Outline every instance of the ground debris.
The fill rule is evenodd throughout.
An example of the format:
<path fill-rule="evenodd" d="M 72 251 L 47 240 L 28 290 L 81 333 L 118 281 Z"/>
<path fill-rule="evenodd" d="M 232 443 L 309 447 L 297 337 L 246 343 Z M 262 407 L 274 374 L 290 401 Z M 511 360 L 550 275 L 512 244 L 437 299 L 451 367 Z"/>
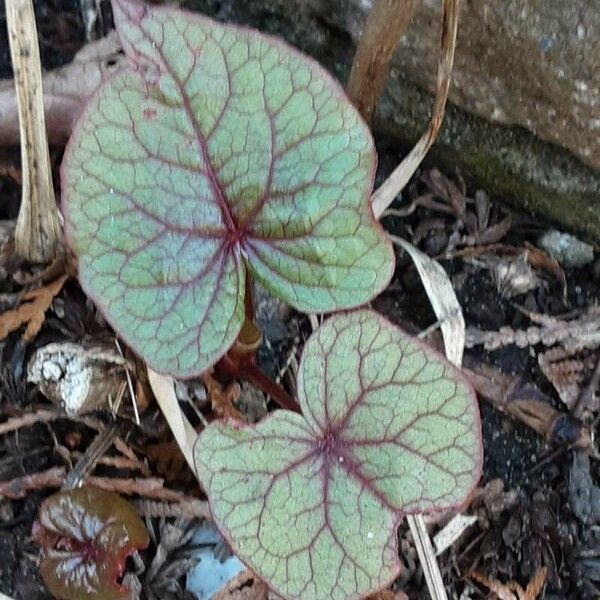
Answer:
<path fill-rule="evenodd" d="M 245 416 L 236 408 L 234 404 L 240 398 L 240 385 L 236 382 L 223 386 L 213 378 L 211 374 L 207 373 L 203 373 L 200 377 L 206 388 L 208 398 L 210 399 L 213 411 L 220 417 L 229 417 L 239 421 L 246 422 Z"/>
<path fill-rule="evenodd" d="M 396 591 L 384 590 L 386 591 L 381 591 L 369 597 L 365 600 L 409 600 L 409 597 L 402 591 Z"/>
<path fill-rule="evenodd" d="M 169 597 L 192 600 L 196 600 L 194 595 L 185 591 L 180 582 L 184 575 L 190 571 L 197 563 L 198 559 L 194 552 L 185 552 L 185 547 L 189 544 L 200 522 L 179 519 L 172 523 L 163 520 L 158 527 L 158 531 L 151 531 L 152 536 L 157 544 L 156 552 L 145 574 L 143 585 L 144 596 L 149 600 L 157 600 Z"/>
<path fill-rule="evenodd" d="M 588 455 L 582 452 L 576 452 L 573 456 L 572 462 L 569 474 L 569 501 L 571 508 L 576 516 L 585 524 L 596 524 L 600 523 L 600 487 L 596 486 L 593 481 L 590 472 L 590 461 Z"/>
<path fill-rule="evenodd" d="M 594 349 L 600 347 L 600 306 L 591 306 L 585 313 L 576 319 L 566 320 L 521 310 L 525 314 L 536 324 L 525 329 L 515 330 L 508 326 L 501 327 L 498 331 L 485 331 L 472 327 L 467 328 L 466 341 L 466 347 L 470 348 L 482 344 L 486 350 L 495 350 L 504 346 L 513 344 L 521 348 L 542 344 L 547 347 L 559 344 L 569 352 L 575 352 L 585 349 Z"/>
<path fill-rule="evenodd" d="M 512 581 L 505 584 L 495 579 L 489 578 L 477 571 L 474 571 L 469 574 L 469 578 L 474 581 L 481 584 L 487 588 L 498 597 L 499 600 L 536 600 L 539 598 L 544 586 L 547 572 L 546 568 L 540 567 L 525 589 L 519 583 Z"/>
<path fill-rule="evenodd" d="M 70 276 L 67 272 L 47 285 L 25 293 L 23 297 L 22 302 L 16 309 L 6 311 L 0 314 L 0 340 L 5 339 L 9 333 L 18 330 L 21 326 L 27 325 L 22 337 L 26 341 L 30 341 L 35 337 L 42 327 L 45 317 L 45 313 L 50 307 L 54 298 L 61 290 L 64 284 Z"/>
<path fill-rule="evenodd" d="M 258 578 L 250 570 L 245 570 L 229 581 L 213 598 L 213 600 L 268 600 L 268 586 Z"/>
<path fill-rule="evenodd" d="M 27 381 L 36 384 L 41 392 L 54 403 L 64 409 L 68 416 L 90 413 L 106 406 L 109 399 L 115 399 L 119 396 L 120 390 L 124 389 L 126 361 L 112 346 L 99 344 L 84 346 L 78 343 L 66 342 L 56 342 L 39 348 L 30 359 L 27 369 Z"/>
<path fill-rule="evenodd" d="M 479 394 L 491 403 L 498 410 L 509 415 L 527 425 L 551 442 L 562 445 L 571 444 L 591 452 L 595 452 L 591 439 L 591 433 L 580 421 L 568 413 L 562 412 L 553 407 L 548 398 L 533 382 L 508 375 L 486 364 L 478 364 L 469 356 L 463 369 L 464 374 Z"/>
<path fill-rule="evenodd" d="M 493 279 L 501 296 L 508 298 L 518 295 L 524 294 L 536 288 L 540 285 L 540 281 L 530 264 L 527 257 L 527 252 L 525 251 L 513 257 L 500 257 L 493 255 L 489 255 L 482 257 L 491 273 Z"/>
<path fill-rule="evenodd" d="M 593 382 L 593 374 L 600 358 L 600 353 L 596 352 L 582 353 L 570 353 L 559 346 L 538 354 L 538 363 L 545 377 L 552 383 L 560 398 L 571 411 L 575 411 L 576 416 L 580 416 L 585 412 L 596 412 L 600 407 L 600 395 L 597 382 Z M 590 383 L 589 397 L 583 397 L 585 386 Z"/>

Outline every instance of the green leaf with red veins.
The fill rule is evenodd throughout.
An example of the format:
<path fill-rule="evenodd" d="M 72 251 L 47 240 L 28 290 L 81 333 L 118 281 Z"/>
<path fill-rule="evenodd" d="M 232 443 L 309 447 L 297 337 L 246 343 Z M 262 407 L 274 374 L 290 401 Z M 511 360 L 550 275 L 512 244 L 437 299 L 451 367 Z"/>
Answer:
<path fill-rule="evenodd" d="M 175 9 L 146 6 L 133 0 L 113 0 L 114 19 L 129 62 L 98 89 L 81 116 L 68 146 L 62 168 L 63 202 L 67 234 L 78 260 L 80 282 L 112 324 L 153 369 L 187 377 L 207 369 L 233 344 L 244 318 L 244 289 L 247 270 L 275 295 L 300 310 L 324 312 L 361 305 L 385 288 L 395 267 L 392 247 L 372 213 L 370 202 L 376 158 L 370 132 L 337 83 L 318 64 L 279 41 L 252 30 L 233 27 Z"/>
<path fill-rule="evenodd" d="M 117 494 L 92 487 L 84 487 L 79 489 L 59 492 L 48 498 L 41 505 L 37 520 L 34 524 L 33 535 L 42 548 L 40 569 L 44 582 L 54 597 L 69 600 L 128 600 L 131 591 L 117 583 L 117 579 L 122 576 L 127 557 L 136 549 L 147 548 L 150 539 L 142 521 L 131 505 Z"/>
<path fill-rule="evenodd" d="M 195 450 L 197 473 L 207 492 L 215 522 L 241 559 L 283 598 L 307 600 L 349 600 L 363 597 L 389 584 L 400 571 L 397 543 L 397 526 L 403 514 L 447 509 L 461 504 L 480 478 L 482 455 L 480 424 L 476 395 L 459 371 L 438 354 L 407 335 L 372 311 L 363 310 L 331 317 L 307 340 L 298 374 L 298 393 L 303 415 L 285 411 L 274 412 L 257 425 L 243 425 L 229 421 L 214 422 L 200 434 Z"/>

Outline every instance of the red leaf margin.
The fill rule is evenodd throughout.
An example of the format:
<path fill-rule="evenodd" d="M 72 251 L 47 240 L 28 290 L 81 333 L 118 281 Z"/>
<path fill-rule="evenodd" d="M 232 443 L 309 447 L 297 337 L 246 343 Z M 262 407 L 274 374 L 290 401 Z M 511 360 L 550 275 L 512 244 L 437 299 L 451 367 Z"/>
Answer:
<path fill-rule="evenodd" d="M 337 98 L 351 105 L 353 104 L 342 85 L 318 62 L 274 35 L 258 31 L 251 27 L 219 22 L 220 27 L 228 28 L 241 34 L 252 35 L 259 34 L 286 53 L 310 64 L 312 69 L 326 81 Z M 389 259 L 389 272 L 380 289 L 375 290 L 372 299 L 388 287 L 394 275 L 396 258 L 392 243 L 387 238 L 385 230 L 374 214 L 371 197 L 376 175 L 378 159 L 372 134 L 365 122 L 365 132 L 371 148 L 371 156 L 366 197 L 367 213 L 372 227 L 387 240 Z M 131 69 L 131 63 L 135 64 L 135 48 L 128 48 L 127 42 L 121 39 L 128 61 L 102 81 L 86 101 L 81 103 L 68 141 L 65 147 L 64 156 L 68 157 L 76 135 L 82 129 L 83 123 L 81 117 L 90 103 L 100 95 L 103 89 L 114 78 Z M 84 292 L 93 302 L 102 316 L 140 359 L 144 358 L 127 332 L 121 329 L 112 318 L 108 309 L 103 305 L 101 295 L 93 291 L 90 285 L 79 279 L 80 284 Z M 60 208 L 64 219 L 64 229 L 67 246 L 73 249 L 73 224 L 70 219 L 68 210 L 69 198 L 67 179 L 69 163 L 66 157 L 60 168 L 61 196 Z M 113 7 L 117 5 L 133 19 L 141 20 L 149 9 L 142 0 L 110 0 Z M 214 20 L 201 14 L 182 9 L 159 5 L 150 7 L 153 12 L 176 13 L 186 15 L 189 19 L 212 24 Z M 211 369 L 225 353 L 204 365 L 202 369 L 192 369 L 187 372 L 179 372 L 175 375 L 181 379 L 192 379 Z M 249 267 L 245 265 L 243 259 L 237 259 L 236 266 L 238 270 L 238 279 L 243 298 L 247 281 L 246 276 L 242 277 L 242 270 L 249 275 Z M 357 304 L 338 305 L 331 312 L 343 311 L 357 307 Z M 159 373 L 169 375 L 174 374 L 155 365 L 153 368 Z M 232 338 L 230 346 L 234 344 L 236 338 Z"/>

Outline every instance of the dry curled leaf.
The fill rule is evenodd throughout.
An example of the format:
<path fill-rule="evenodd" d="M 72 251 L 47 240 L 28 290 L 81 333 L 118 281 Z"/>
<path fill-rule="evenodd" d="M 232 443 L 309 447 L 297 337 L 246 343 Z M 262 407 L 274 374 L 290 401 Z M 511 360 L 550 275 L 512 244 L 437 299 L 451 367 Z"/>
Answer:
<path fill-rule="evenodd" d="M 70 275 L 66 273 L 55 280 L 44 286 L 26 293 L 23 297 L 22 303 L 15 309 L 6 311 L 0 315 L 0 340 L 6 338 L 10 333 L 19 329 L 23 325 L 27 325 L 22 337 L 26 341 L 30 341 L 35 337 L 42 327 L 45 317 L 45 313 L 50 307 L 54 298 L 61 290 Z"/>
<path fill-rule="evenodd" d="M 218 592 L 214 595 L 213 600 L 268 600 L 268 586 L 257 577 L 249 570 L 245 570 L 232 579 Z"/>
<path fill-rule="evenodd" d="M 475 571 L 471 572 L 468 577 L 472 580 L 486 587 L 492 592 L 501 600 L 537 600 L 544 587 L 547 571 L 546 567 L 540 567 L 525 589 L 519 583 L 512 581 L 504 584 L 495 579 L 489 578 L 479 572 Z"/>
<path fill-rule="evenodd" d="M 538 355 L 538 363 L 545 377 L 552 383 L 560 398 L 570 410 L 574 410 L 582 393 L 582 389 L 591 378 L 595 367 L 600 357 L 597 353 L 571 355 L 558 346 Z M 581 406 L 580 410 L 594 412 L 598 410 L 600 402 L 600 390 L 592 390 L 586 406 Z"/>
<path fill-rule="evenodd" d="M 234 403 L 239 399 L 241 391 L 239 384 L 235 383 L 223 386 L 218 382 L 208 373 L 204 373 L 200 377 L 206 388 L 207 394 L 211 402 L 212 408 L 219 417 L 230 417 L 239 421 L 244 421 L 248 420 L 235 408 Z"/>

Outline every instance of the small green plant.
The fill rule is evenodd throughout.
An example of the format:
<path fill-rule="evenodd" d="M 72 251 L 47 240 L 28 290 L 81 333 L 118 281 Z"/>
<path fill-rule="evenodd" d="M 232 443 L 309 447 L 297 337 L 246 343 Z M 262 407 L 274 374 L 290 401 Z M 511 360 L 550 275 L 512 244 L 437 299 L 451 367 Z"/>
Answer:
<path fill-rule="evenodd" d="M 59 492 L 48 498 L 41 505 L 33 530 L 33 536 L 42 549 L 40 570 L 45 583 L 54 597 L 67 600 L 125 600 L 130 598 L 130 590 L 116 582 L 122 576 L 127 557 L 135 550 L 147 548 L 149 541 L 148 533 L 143 523 L 131 505 L 115 493 L 88 486 L 79 489 Z"/>
<path fill-rule="evenodd" d="M 259 338 L 253 323 L 251 280 L 256 279 L 275 296 L 305 312 L 329 312 L 361 306 L 385 288 L 395 268 L 391 243 L 373 215 L 370 203 L 376 158 L 370 132 L 337 83 L 314 62 L 271 37 L 169 8 L 151 8 L 133 0 L 113 0 L 115 20 L 129 63 L 99 88 L 82 114 L 68 146 L 62 168 L 63 204 L 67 234 L 78 260 L 80 282 L 114 327 L 154 370 L 182 377 L 197 375 L 213 365 L 219 372 L 250 379 L 286 407 L 299 411 L 296 401 L 255 367 L 254 354 Z M 209 498 L 214 520 L 240 557 L 284 598 L 310 600 L 361 598 L 387 584 L 400 570 L 394 530 L 403 514 L 448 508 L 462 503 L 480 476 L 481 446 L 477 405 L 471 388 L 448 362 L 371 311 L 362 310 L 329 317 L 306 344 L 298 378 L 300 413 L 279 410 L 254 427 L 223 420 L 210 425 L 200 436 L 195 449 L 197 472 Z"/>

